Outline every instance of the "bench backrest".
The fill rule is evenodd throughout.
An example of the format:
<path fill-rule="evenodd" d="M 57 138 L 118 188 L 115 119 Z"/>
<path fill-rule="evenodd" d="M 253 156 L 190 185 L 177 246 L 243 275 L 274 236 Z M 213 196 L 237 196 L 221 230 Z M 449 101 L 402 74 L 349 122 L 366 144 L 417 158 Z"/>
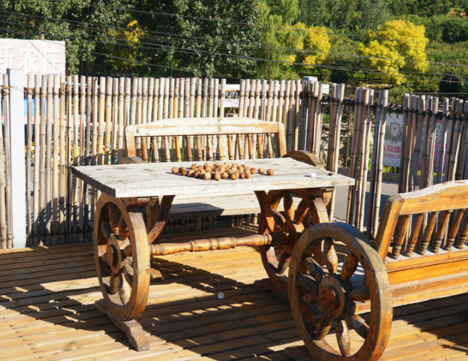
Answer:
<path fill-rule="evenodd" d="M 273 157 L 276 149 L 276 156 L 281 157 L 286 154 L 286 146 L 284 128 L 283 124 L 276 122 L 268 122 L 247 118 L 229 117 L 231 118 L 180 118 L 170 119 L 139 125 L 134 125 L 126 127 L 126 136 L 127 156 L 131 157 L 139 155 L 144 159 L 148 161 L 148 149 L 152 149 L 152 160 L 179 161 L 184 160 L 188 161 L 205 159 L 210 160 L 219 159 L 226 156 L 230 159 L 240 158 Z M 151 142 L 146 139 L 153 138 Z M 272 140 L 273 136 L 276 140 Z"/>
<path fill-rule="evenodd" d="M 423 256 L 426 252 L 439 253 L 441 248 L 448 251 L 454 246 L 460 249 L 465 247 L 468 231 L 468 222 L 463 220 L 464 213 L 468 206 L 468 180 L 442 183 L 428 188 L 413 192 L 395 195 L 389 198 L 385 206 L 375 241 L 376 249 L 384 261 L 388 255 L 396 260 L 402 252 L 405 256 L 412 257 L 414 251 Z M 392 238 L 393 242 L 392 253 L 388 254 Z M 411 223 L 411 232 L 407 231 Z"/>

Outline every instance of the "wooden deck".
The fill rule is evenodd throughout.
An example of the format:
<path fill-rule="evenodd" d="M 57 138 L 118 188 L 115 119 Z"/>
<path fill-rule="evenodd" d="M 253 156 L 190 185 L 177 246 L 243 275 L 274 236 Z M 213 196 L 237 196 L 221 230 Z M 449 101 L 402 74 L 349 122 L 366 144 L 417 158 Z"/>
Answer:
<path fill-rule="evenodd" d="M 184 360 L 217 361 L 238 359 L 271 361 L 290 360 L 282 351 L 286 347 L 302 344 L 290 315 L 289 306 L 276 298 L 270 292 L 260 292 L 252 283 L 265 276 L 258 253 L 250 248 L 192 254 L 184 253 L 157 259 L 165 278 L 152 283 L 149 305 L 140 322 L 148 333 L 151 346 L 150 351 L 138 353 L 130 349 L 126 337 L 95 309 L 93 302 L 101 298 L 95 273 L 92 243 L 82 243 L 4 251 L 0 251 L 0 336 L 0 360 Z M 390 343 L 381 360 L 468 360 L 468 294 L 396 308 Z M 238 235 L 253 232 L 245 229 L 231 228 L 231 234 Z M 190 233 L 165 236 L 186 241 Z M 226 229 L 210 231 L 210 236 L 226 234 Z M 218 299 L 218 291 L 224 292 L 224 299 Z M 196 238 L 208 236 L 197 232 Z"/>

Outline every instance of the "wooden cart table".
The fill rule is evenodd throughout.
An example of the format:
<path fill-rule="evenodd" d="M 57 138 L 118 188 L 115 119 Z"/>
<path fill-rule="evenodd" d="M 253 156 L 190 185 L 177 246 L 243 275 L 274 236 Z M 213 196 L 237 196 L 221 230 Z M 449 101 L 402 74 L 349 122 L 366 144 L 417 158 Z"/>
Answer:
<path fill-rule="evenodd" d="M 94 244 L 97 271 L 104 300 L 97 303 L 98 308 L 107 314 L 112 321 L 126 333 L 131 344 L 138 350 L 148 349 L 149 345 L 141 327 L 135 320 L 145 309 L 149 292 L 151 268 L 150 257 L 160 256 L 187 251 L 193 252 L 234 248 L 238 246 L 259 246 L 263 263 L 270 279 L 279 292 L 287 293 L 287 278 L 284 274 L 287 268 L 293 248 L 305 226 L 328 221 L 328 214 L 322 194 L 331 187 L 353 185 L 353 179 L 326 171 L 290 158 L 278 158 L 245 161 L 251 167 L 275 170 L 273 176 L 257 174 L 248 179 L 209 181 L 172 174 L 172 167 L 190 166 L 191 162 L 72 167 L 73 174 L 98 190 L 102 192 L 96 208 L 94 224 Z M 172 244 L 159 242 L 159 236 L 168 218 L 172 202 L 175 196 L 202 203 L 204 197 L 241 195 L 254 192 L 259 202 L 261 211 L 258 235 L 238 239 L 224 238 L 201 240 Z M 336 267 L 337 259 L 332 241 L 322 244 L 325 254 L 322 261 L 331 268 Z M 284 212 L 276 211 L 282 199 Z M 146 207 L 156 199 L 156 206 Z"/>

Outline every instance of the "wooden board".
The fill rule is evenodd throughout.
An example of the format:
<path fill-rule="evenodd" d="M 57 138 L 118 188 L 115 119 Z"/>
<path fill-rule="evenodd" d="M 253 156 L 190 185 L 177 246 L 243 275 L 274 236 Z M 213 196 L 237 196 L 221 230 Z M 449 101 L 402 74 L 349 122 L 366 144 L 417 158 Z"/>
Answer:
<path fill-rule="evenodd" d="M 115 197 L 148 197 L 170 195 L 177 195 L 186 198 L 199 198 L 250 193 L 256 191 L 266 191 L 280 189 L 318 188 L 350 185 L 354 185 L 354 179 L 316 168 L 310 165 L 288 158 L 251 160 L 245 162 L 249 167 L 272 169 L 276 173 L 272 176 L 257 174 L 248 179 L 210 181 L 171 174 L 172 167 L 191 166 L 192 162 L 170 163 L 133 164 L 105 166 L 80 166 L 72 168 L 73 174 L 82 179 L 88 184 L 103 192 Z M 310 172 L 316 176 L 310 177 Z"/>

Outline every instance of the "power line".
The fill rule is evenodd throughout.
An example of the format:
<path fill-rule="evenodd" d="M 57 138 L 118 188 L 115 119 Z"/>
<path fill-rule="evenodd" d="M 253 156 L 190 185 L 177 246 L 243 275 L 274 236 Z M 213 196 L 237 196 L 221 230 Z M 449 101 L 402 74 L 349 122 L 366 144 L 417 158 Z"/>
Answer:
<path fill-rule="evenodd" d="M 205 51 L 205 53 L 210 53 L 214 55 L 227 56 L 264 62 L 269 62 L 280 63 L 290 65 L 305 66 L 338 70 L 363 70 L 372 73 L 376 73 L 384 76 L 397 77 L 404 77 L 408 79 L 422 79 L 431 80 L 423 77 L 408 76 L 402 75 L 405 74 L 440 75 L 446 75 L 453 76 L 450 74 L 430 73 L 412 72 L 387 73 L 374 69 L 358 67 L 340 66 L 331 66 L 312 64 L 307 64 L 290 62 L 278 60 L 265 59 L 241 56 L 230 54 L 224 54 Z M 192 73 L 196 70 L 190 70 L 164 66 L 156 64 L 135 60 L 130 60 L 131 61 L 140 64 L 177 70 Z M 128 61 L 129 59 L 113 56 L 103 53 L 83 49 L 84 51 L 105 56 L 116 59 Z M 92 40 L 88 40 L 89 42 L 100 43 L 108 45 L 127 46 L 133 47 L 132 45 L 124 44 L 117 44 Z M 432 79 L 432 80 L 453 83 L 461 83 L 463 82 L 441 79 Z M 23 33 L 10 29 L 0 28 L 0 30 L 21 34 Z M 193 50 L 189 53 L 186 48 L 185 53 L 194 54 L 194 52 L 200 50 Z M 240 78 L 222 75 L 227 78 L 236 79 Z M 41 35 L 38 33 L 26 33 L 28 34 L 37 35 Z M 174 50 L 174 52 L 179 52 L 184 53 L 182 50 Z M 468 78 L 468 76 L 457 76 L 460 78 Z M 199 72 L 202 74 L 209 74 L 205 72 Z M 220 75 L 212 75 L 216 77 Z"/>
<path fill-rule="evenodd" d="M 395 61 L 398 59 L 387 58 L 374 56 L 368 56 L 355 54 L 333 53 L 329 53 L 313 50 L 299 50 L 292 48 L 281 47 L 258 44 L 259 47 L 267 48 L 277 50 L 289 51 L 290 53 L 303 54 L 321 54 L 333 57 L 340 57 L 338 56 L 369 59 Z M 36 15 L 30 15 L 22 13 L 14 13 L 34 18 L 39 18 L 56 21 L 73 23 L 86 24 L 87 29 L 102 30 L 101 28 L 90 26 L 86 22 L 75 20 L 67 20 L 50 18 Z M 427 61 L 423 61 L 408 59 L 403 59 L 407 63 L 418 63 L 438 65 L 444 66 L 463 67 L 463 68 L 468 67 L 468 65 L 462 64 Z M 208 42 L 208 39 L 200 37 L 153 31 L 147 31 L 148 33 L 160 34 L 175 37 L 180 37 L 190 39 L 198 39 L 204 42 Z M 212 39 L 239 45 L 245 42 L 239 42 L 227 41 L 223 39 Z M 163 45 L 139 41 L 140 44 L 147 45 L 152 45 L 161 47 Z M 160 39 L 160 37 L 154 37 L 144 34 L 140 36 L 149 39 Z M 134 29 L 121 27 L 114 27 L 117 29 L 125 31 L 131 31 Z M 253 45 L 250 43 L 244 43 L 250 46 Z M 196 51 L 205 51 L 200 49 L 196 49 Z M 167 38 L 167 42 L 173 40 Z M 23 25 L 19 23 L 14 23 L 12 24 Z M 452 74 L 441 74 L 444 75 L 454 75 Z M 28 24 L 22 24 L 28 26 L 32 26 Z M 188 50 L 195 50 L 193 49 L 185 49 Z M 227 47 L 220 47 L 227 49 Z M 146 31 L 140 30 L 144 32 Z"/>

